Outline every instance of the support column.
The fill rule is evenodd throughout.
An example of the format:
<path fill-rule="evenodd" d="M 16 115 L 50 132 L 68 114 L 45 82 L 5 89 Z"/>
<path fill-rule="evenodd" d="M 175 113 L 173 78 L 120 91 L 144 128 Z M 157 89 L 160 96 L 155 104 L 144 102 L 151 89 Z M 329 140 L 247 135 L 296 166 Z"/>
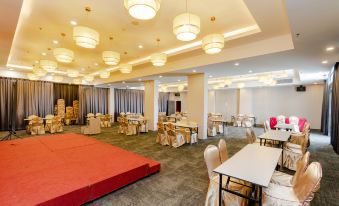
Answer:
<path fill-rule="evenodd" d="M 201 139 L 207 139 L 207 122 L 208 100 L 208 85 L 207 76 L 204 74 L 194 74 L 188 76 L 188 88 L 187 101 L 188 117 L 190 121 L 195 121 L 198 125 L 198 138 Z"/>
<path fill-rule="evenodd" d="M 149 130 L 155 131 L 157 130 L 158 114 L 158 85 L 157 81 L 152 80 L 150 81 L 145 81 L 144 84 L 145 89 L 144 92 L 144 115 L 148 122 L 148 126 Z"/>
<path fill-rule="evenodd" d="M 112 114 L 112 121 L 114 121 L 115 106 L 114 93 L 114 88 L 110 88 L 109 91 L 109 104 L 108 111 L 111 116 Z"/>

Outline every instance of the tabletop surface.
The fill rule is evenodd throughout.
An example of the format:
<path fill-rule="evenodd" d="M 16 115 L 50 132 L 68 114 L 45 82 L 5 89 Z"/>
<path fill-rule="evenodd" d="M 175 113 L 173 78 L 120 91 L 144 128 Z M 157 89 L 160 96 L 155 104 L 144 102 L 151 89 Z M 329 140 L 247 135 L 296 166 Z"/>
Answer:
<path fill-rule="evenodd" d="M 197 124 L 189 123 L 184 123 L 176 122 L 178 123 L 167 122 L 163 122 L 163 124 L 172 124 L 177 127 L 184 127 L 193 128 L 197 128 L 198 126 Z"/>
<path fill-rule="evenodd" d="M 274 148 L 270 147 L 260 146 L 256 144 L 248 144 L 238 152 L 229 159 L 214 170 L 214 172 L 224 175 L 232 177 L 252 183 L 260 186 L 267 187 L 270 182 L 272 176 L 279 159 L 283 149 Z"/>
<path fill-rule="evenodd" d="M 259 138 L 272 140 L 283 141 L 287 141 L 289 138 L 292 132 L 287 131 L 275 130 L 268 130 L 268 131 L 263 134 L 264 135 L 259 136 Z"/>
<path fill-rule="evenodd" d="M 133 121 L 143 121 L 148 119 L 142 118 L 127 118 L 128 120 Z"/>

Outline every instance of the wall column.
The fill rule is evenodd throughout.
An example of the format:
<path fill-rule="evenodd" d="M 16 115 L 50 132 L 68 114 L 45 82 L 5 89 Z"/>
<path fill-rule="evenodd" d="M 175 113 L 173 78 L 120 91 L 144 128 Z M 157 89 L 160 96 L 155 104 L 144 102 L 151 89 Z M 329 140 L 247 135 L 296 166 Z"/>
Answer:
<path fill-rule="evenodd" d="M 148 126 L 149 130 L 155 131 L 157 130 L 158 114 L 158 82 L 156 81 L 153 80 L 149 81 L 145 81 L 144 84 L 145 89 L 144 92 L 144 115 L 148 122 Z"/>
<path fill-rule="evenodd" d="M 204 74 L 194 74 L 188 76 L 188 88 L 187 101 L 188 119 L 197 123 L 199 128 L 198 134 L 198 138 L 201 139 L 207 139 L 207 122 L 208 100 L 208 85 L 207 76 Z"/>
<path fill-rule="evenodd" d="M 108 111 L 111 116 L 112 114 L 112 121 L 114 121 L 115 104 L 114 95 L 114 88 L 111 87 L 109 90 L 109 104 Z"/>

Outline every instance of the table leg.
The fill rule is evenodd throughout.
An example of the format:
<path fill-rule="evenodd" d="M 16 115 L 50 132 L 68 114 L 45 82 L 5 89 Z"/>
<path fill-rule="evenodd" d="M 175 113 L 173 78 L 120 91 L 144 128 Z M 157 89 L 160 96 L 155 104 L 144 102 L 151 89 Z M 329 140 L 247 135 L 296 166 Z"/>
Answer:
<path fill-rule="evenodd" d="M 262 138 L 260 138 L 260 146 L 262 146 Z"/>
<path fill-rule="evenodd" d="M 263 187 L 259 186 L 259 206 L 262 206 L 262 188 Z"/>
<path fill-rule="evenodd" d="M 219 206 L 222 206 L 222 176 L 223 175 L 219 174 Z"/>
<path fill-rule="evenodd" d="M 281 166 L 280 170 L 282 170 L 284 162 L 283 164 L 283 142 L 280 142 L 282 150 L 282 156 L 281 160 L 282 158 Z"/>

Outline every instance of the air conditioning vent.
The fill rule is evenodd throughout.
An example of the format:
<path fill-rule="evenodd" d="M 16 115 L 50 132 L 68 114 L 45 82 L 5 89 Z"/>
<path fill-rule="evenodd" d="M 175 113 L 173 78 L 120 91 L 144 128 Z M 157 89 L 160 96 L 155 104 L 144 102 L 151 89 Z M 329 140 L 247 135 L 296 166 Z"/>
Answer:
<path fill-rule="evenodd" d="M 284 84 L 293 83 L 293 79 L 278 79 L 277 82 L 277 84 Z"/>

